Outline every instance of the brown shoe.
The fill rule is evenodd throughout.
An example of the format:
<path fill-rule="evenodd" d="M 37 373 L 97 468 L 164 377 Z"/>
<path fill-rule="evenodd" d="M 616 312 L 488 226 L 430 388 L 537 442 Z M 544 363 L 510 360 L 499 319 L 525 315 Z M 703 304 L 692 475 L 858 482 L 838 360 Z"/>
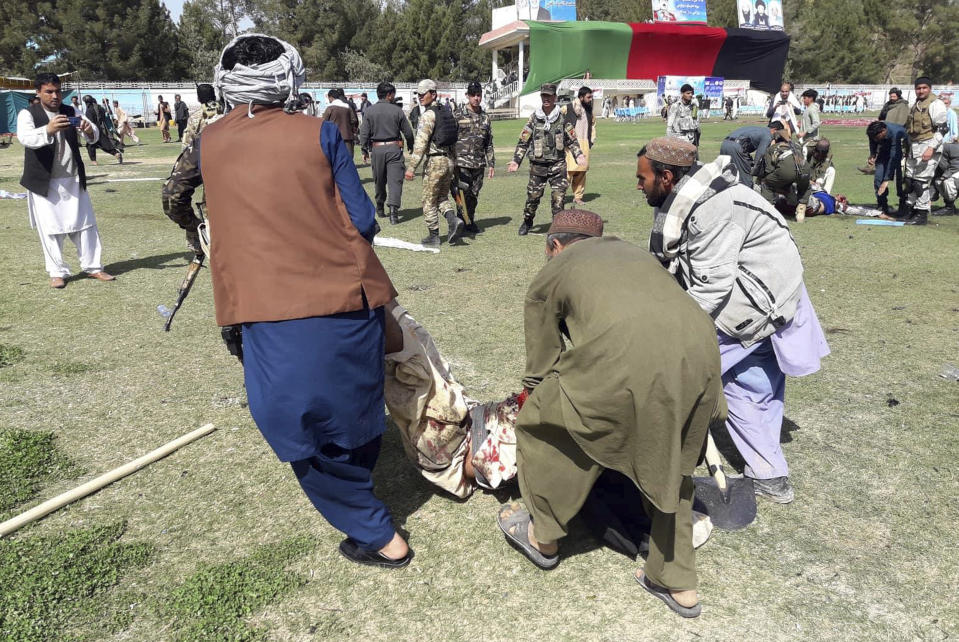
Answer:
<path fill-rule="evenodd" d="M 115 280 L 115 277 L 101 270 L 101 271 L 96 272 L 88 274 L 88 277 L 103 281 L 111 281 Z"/>
<path fill-rule="evenodd" d="M 50 287 L 57 289 L 61 289 L 65 288 L 66 284 L 64 278 L 60 277 L 51 277 L 50 283 Z"/>

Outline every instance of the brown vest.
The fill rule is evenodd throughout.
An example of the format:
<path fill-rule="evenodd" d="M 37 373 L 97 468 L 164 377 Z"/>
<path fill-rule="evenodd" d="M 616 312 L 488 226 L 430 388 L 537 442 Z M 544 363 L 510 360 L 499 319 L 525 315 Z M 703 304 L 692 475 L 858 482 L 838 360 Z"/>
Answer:
<path fill-rule="evenodd" d="M 327 315 L 383 306 L 397 294 L 370 244 L 357 232 L 335 185 L 329 161 L 320 147 L 320 131 L 324 121 L 301 114 L 289 115 L 277 107 L 254 107 L 255 118 L 249 118 L 245 105 L 206 127 L 200 139 L 201 165 L 211 231 L 211 264 L 217 323 L 222 326 L 246 322 L 287 320 Z"/>
<path fill-rule="evenodd" d="M 906 125 L 907 132 L 911 141 L 916 142 L 921 142 L 933 138 L 935 131 L 929 112 L 929 108 L 934 101 L 937 100 L 937 96 L 931 92 L 924 101 L 916 101 L 909 114 Z"/>

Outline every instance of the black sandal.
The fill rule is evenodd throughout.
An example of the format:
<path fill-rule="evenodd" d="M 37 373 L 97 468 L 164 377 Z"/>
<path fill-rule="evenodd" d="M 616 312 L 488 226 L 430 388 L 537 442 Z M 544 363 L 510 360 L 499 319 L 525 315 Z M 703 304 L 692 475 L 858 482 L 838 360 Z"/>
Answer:
<path fill-rule="evenodd" d="M 375 566 L 388 569 L 398 569 L 407 566 L 414 557 L 414 552 L 412 548 L 409 548 L 407 554 L 403 557 L 398 559 L 394 559 L 387 557 L 378 551 L 371 551 L 361 548 L 353 538 L 346 538 L 339 544 L 339 552 L 346 558 L 356 563 L 366 565 Z"/>

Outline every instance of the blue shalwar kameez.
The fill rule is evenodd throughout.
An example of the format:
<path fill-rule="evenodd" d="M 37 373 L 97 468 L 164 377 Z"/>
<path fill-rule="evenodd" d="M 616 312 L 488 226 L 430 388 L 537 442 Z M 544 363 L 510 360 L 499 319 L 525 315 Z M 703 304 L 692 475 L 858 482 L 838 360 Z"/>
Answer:
<path fill-rule="evenodd" d="M 395 532 L 388 509 L 374 494 L 371 472 L 379 453 L 381 436 L 385 429 L 384 406 L 384 310 L 380 307 L 318 317 L 243 324 L 244 371 L 250 410 L 256 424 L 280 460 L 290 462 L 302 488 L 318 511 L 334 526 L 368 550 L 379 550 L 391 540 Z M 354 225 L 364 237 L 371 241 L 375 226 L 375 208 L 364 191 L 355 166 L 335 124 L 323 123 L 319 142 L 330 163 L 338 190 Z"/>

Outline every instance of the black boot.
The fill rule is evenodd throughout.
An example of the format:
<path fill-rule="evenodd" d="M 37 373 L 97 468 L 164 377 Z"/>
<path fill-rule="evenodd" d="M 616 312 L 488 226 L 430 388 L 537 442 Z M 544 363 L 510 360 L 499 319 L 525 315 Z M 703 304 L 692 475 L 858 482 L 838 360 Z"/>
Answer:
<path fill-rule="evenodd" d="M 464 223 L 457 215 L 454 211 L 447 211 L 445 215 L 449 227 L 447 243 L 451 244 L 460 237 L 464 227 Z"/>
<path fill-rule="evenodd" d="M 927 225 L 928 210 L 918 210 L 914 209 L 910 218 L 905 221 L 905 225 Z"/>
<path fill-rule="evenodd" d="M 428 236 L 422 239 L 420 243 L 426 247 L 433 247 L 438 248 L 441 243 L 438 229 L 434 230 L 428 230 Z"/>
<path fill-rule="evenodd" d="M 396 206 L 389 206 L 389 221 L 391 225 L 395 225 L 399 223 L 397 208 Z"/>
<path fill-rule="evenodd" d="M 907 221 L 914 217 L 914 211 L 912 207 L 908 205 L 905 201 L 900 201 L 898 212 L 896 217 L 898 220 Z"/>
<path fill-rule="evenodd" d="M 932 213 L 932 215 L 937 216 L 947 216 L 954 215 L 957 213 L 955 201 L 950 201 L 946 200 L 943 207 Z"/>
<path fill-rule="evenodd" d="M 518 233 L 519 236 L 524 236 L 528 234 L 532 226 L 533 221 L 533 217 L 524 216 L 523 221 L 519 228 Z"/>
<path fill-rule="evenodd" d="M 377 217 L 383 218 L 386 217 L 386 213 L 385 213 L 383 204 L 377 204 L 376 207 L 376 213 Z"/>

